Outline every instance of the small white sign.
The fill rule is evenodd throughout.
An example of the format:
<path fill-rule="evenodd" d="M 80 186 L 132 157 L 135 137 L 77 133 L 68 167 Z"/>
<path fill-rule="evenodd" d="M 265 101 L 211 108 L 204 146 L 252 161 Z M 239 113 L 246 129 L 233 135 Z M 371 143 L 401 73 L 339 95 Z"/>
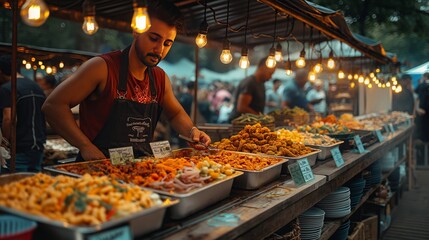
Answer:
<path fill-rule="evenodd" d="M 133 162 L 134 160 L 133 148 L 130 145 L 129 147 L 125 147 L 109 149 L 110 160 L 113 166 L 114 165 L 122 165 L 127 163 L 128 162 Z"/>
<path fill-rule="evenodd" d="M 160 141 L 156 142 L 151 142 L 150 144 L 153 154 L 155 158 L 161 158 L 168 157 L 172 152 L 171 147 L 168 141 Z"/>

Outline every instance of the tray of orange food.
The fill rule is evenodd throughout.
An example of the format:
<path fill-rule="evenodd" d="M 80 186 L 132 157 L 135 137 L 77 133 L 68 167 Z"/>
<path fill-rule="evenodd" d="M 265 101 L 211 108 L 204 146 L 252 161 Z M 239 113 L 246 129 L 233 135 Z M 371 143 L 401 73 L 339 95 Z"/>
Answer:
<path fill-rule="evenodd" d="M 169 157 L 161 159 L 146 158 L 139 161 L 122 165 L 112 165 L 109 160 L 101 160 L 50 166 L 44 169 L 54 174 L 64 174 L 76 177 L 81 176 L 86 173 L 97 176 L 107 175 L 118 180 L 145 188 L 149 188 L 153 191 L 163 195 L 175 198 L 180 200 L 179 204 L 172 207 L 169 211 L 171 217 L 177 219 L 185 217 L 229 196 L 234 178 L 240 176 L 243 172 L 236 171 L 229 166 L 223 166 L 212 161 L 207 165 L 198 164 L 197 159 L 188 159 L 181 157 Z"/>
<path fill-rule="evenodd" d="M 173 156 L 184 157 L 192 159 L 193 158 L 199 158 L 202 160 L 197 164 L 206 164 L 211 161 L 221 164 L 225 166 L 230 166 L 235 169 L 244 173 L 235 179 L 233 185 L 238 188 L 250 190 L 252 189 L 256 189 L 280 177 L 282 166 L 289 160 L 283 157 L 260 154 L 247 153 L 221 150 L 214 150 L 196 151 L 192 149 L 180 149 L 173 152 Z"/>
<path fill-rule="evenodd" d="M 0 211 L 15 215 L 38 222 L 38 229 L 43 235 L 45 239 L 87 239 L 94 234 L 100 234 L 125 228 L 129 233 L 130 238 L 138 237 L 160 228 L 162 224 L 167 208 L 176 205 L 179 200 L 164 199 L 152 191 L 135 186 L 118 182 L 106 176 L 100 177 L 85 175 L 80 178 L 74 178 L 67 176 L 59 176 L 53 177 L 45 174 L 23 173 L 17 173 L 0 176 Z"/>

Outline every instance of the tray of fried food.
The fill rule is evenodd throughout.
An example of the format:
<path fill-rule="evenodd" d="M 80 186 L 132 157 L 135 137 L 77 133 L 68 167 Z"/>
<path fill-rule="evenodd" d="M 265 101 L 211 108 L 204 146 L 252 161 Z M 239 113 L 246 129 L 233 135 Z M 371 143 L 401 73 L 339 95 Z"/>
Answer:
<path fill-rule="evenodd" d="M 163 201 L 157 193 L 135 186 L 120 183 L 106 176 L 97 177 L 86 174 L 79 178 L 74 178 L 62 175 L 53 177 L 45 174 L 17 173 L 0 177 L 0 210 L 5 212 L 23 217 L 38 222 L 38 227 L 46 237 L 52 237 L 56 239 L 83 239 L 89 234 L 100 232 L 104 230 L 125 225 L 130 226 L 132 236 L 136 237 L 160 228 L 165 214 L 166 208 L 177 204 L 178 200 L 165 199 Z"/>

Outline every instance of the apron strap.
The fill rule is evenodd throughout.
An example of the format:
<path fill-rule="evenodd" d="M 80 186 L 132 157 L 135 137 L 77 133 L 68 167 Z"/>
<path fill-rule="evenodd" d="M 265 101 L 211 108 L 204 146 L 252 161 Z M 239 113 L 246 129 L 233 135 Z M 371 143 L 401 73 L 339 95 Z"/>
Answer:
<path fill-rule="evenodd" d="M 119 83 L 117 88 L 117 92 L 120 99 L 125 99 L 126 93 L 127 95 L 127 90 L 126 86 L 127 86 L 128 73 L 129 57 L 128 59 L 130 48 L 132 46 L 129 46 L 123 50 L 121 54 L 120 70 L 119 75 Z M 156 88 L 155 85 L 155 79 L 153 75 L 153 71 L 152 67 L 147 67 L 148 76 L 149 76 L 150 89 L 152 100 L 156 102 L 157 94 Z"/>

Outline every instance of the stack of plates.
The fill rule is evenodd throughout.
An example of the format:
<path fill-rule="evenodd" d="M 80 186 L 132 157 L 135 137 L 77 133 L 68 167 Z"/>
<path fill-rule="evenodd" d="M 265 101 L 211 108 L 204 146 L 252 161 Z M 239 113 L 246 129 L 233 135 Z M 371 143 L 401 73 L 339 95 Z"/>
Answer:
<path fill-rule="evenodd" d="M 396 192 L 398 190 L 400 181 L 400 167 L 396 168 L 388 178 L 390 187 L 392 192 Z"/>
<path fill-rule="evenodd" d="M 316 204 L 316 208 L 317 207 L 321 209 L 326 212 L 325 213 L 327 218 L 340 218 L 345 216 L 349 214 L 351 211 L 350 189 L 347 187 L 340 187 L 335 191 L 331 193 L 326 197 Z"/>
<path fill-rule="evenodd" d="M 348 237 L 348 235 L 350 227 L 350 220 L 344 222 L 332 236 L 331 236 L 330 240 L 346 240 Z"/>
<path fill-rule="evenodd" d="M 351 208 L 354 208 L 360 201 L 363 195 L 363 190 L 365 186 L 365 179 L 361 178 L 356 178 L 351 180 L 344 186 L 346 186 L 350 188 L 350 192 Z"/>
<path fill-rule="evenodd" d="M 381 183 L 382 174 L 381 170 L 381 166 L 380 161 L 377 161 L 367 168 L 367 169 L 369 172 L 370 173 L 366 176 L 365 177 L 366 183 L 364 188 L 364 192 L 367 192 L 371 187 L 380 183 Z"/>
<path fill-rule="evenodd" d="M 320 238 L 323 225 L 324 222 L 325 212 L 319 208 L 313 207 L 302 214 L 298 217 L 301 230 L 300 236 L 302 240 L 307 239 L 318 239 Z"/>

